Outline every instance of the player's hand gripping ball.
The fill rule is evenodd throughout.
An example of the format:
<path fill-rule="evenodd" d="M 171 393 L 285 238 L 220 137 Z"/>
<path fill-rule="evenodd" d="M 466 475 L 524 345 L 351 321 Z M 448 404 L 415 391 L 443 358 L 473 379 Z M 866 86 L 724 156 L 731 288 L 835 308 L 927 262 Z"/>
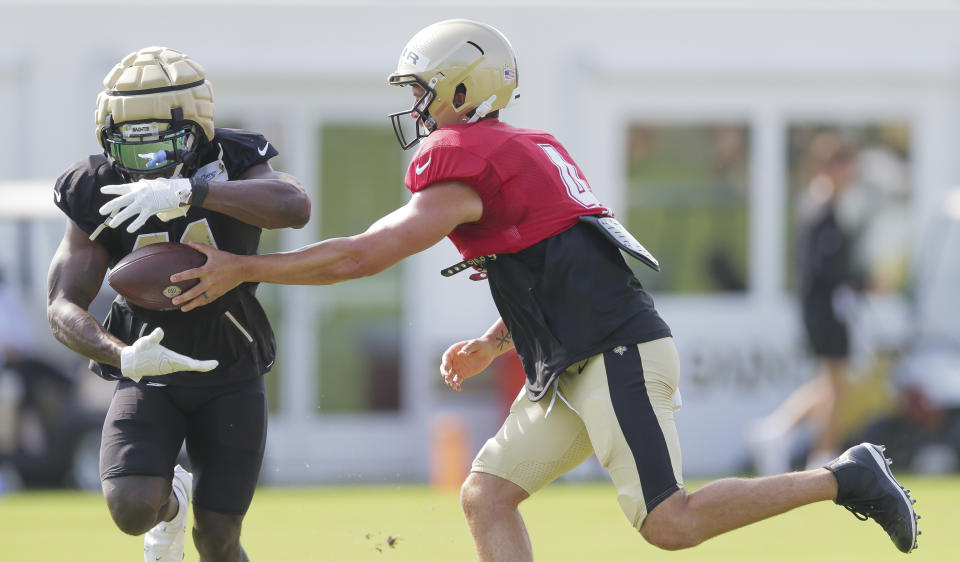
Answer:
<path fill-rule="evenodd" d="M 126 255 L 112 268 L 107 277 L 107 281 L 114 290 L 133 304 L 146 309 L 160 311 L 177 309 L 170 300 L 197 284 L 199 280 L 193 279 L 174 283 L 170 281 L 170 276 L 175 273 L 202 266 L 206 260 L 206 255 L 184 244 L 164 242 L 144 246 Z"/>

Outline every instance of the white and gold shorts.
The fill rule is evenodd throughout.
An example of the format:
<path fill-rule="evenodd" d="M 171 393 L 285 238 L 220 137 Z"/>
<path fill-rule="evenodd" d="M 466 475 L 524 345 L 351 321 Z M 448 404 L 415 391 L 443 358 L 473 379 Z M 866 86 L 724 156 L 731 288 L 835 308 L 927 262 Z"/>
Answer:
<path fill-rule="evenodd" d="M 668 337 L 631 346 L 620 346 L 572 366 L 560 374 L 554 387 L 539 402 L 531 402 L 522 389 L 497 435 L 486 442 L 473 463 L 472 470 L 498 476 L 516 484 L 531 494 L 572 469 L 594 454 L 608 471 L 617 490 L 619 504 L 633 526 L 639 529 L 649 511 L 682 486 L 681 453 L 673 413 L 680 406 L 678 386 L 679 362 L 673 339 Z"/>

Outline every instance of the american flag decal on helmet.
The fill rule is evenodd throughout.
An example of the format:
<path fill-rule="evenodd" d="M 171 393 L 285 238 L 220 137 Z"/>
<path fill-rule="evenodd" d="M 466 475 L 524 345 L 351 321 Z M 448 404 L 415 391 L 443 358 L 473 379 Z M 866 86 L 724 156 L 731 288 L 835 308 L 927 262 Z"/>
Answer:
<path fill-rule="evenodd" d="M 504 69 L 504 79 L 507 80 L 515 80 L 516 78 L 516 73 L 513 69 L 507 68 L 508 69 Z"/>

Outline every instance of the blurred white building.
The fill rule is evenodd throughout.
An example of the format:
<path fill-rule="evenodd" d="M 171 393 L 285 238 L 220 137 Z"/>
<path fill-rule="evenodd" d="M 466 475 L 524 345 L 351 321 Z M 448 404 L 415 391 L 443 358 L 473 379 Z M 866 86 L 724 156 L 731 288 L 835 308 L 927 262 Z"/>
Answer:
<path fill-rule="evenodd" d="M 960 179 L 960 9 L 944 1 L 862 2 L 640 1 L 334 2 L 295 0 L 275 2 L 0 2 L 0 231 L 0 267 L 35 313 L 37 338 L 52 359 L 71 370 L 84 364 L 45 333 L 45 271 L 64 228 L 49 191 L 56 176 L 73 161 L 100 150 L 93 135 L 94 101 L 104 75 L 122 56 L 143 46 L 161 44 L 184 51 L 203 64 L 216 91 L 217 124 L 259 130 L 281 151 L 273 166 L 299 176 L 311 192 L 315 214 L 305 229 L 267 234 L 264 249 L 291 249 L 321 238 L 356 233 L 405 200 L 402 175 L 408 156 L 397 147 L 386 114 L 410 106 L 409 95 L 385 84 L 403 45 L 419 28 L 438 20 L 461 16 L 486 21 L 506 33 L 518 53 L 522 103 L 501 115 L 509 123 L 551 131 L 568 148 L 601 200 L 613 208 L 662 261 L 664 274 L 640 273 L 675 335 L 684 365 L 684 407 L 678 414 L 686 473 L 695 476 L 737 471 L 744 460 L 742 424 L 770 409 L 807 375 L 790 279 L 791 181 L 798 167 L 790 144 L 813 128 L 840 128 L 900 152 L 899 185 L 883 188 L 902 195 L 884 208 L 901 231 L 897 250 L 915 264 L 931 243 L 922 234 L 932 225 L 945 191 Z M 500 425 L 502 404 L 494 382 L 471 380 L 461 395 L 439 385 L 438 356 L 449 343 L 481 333 L 496 317 L 485 283 L 439 276 L 440 269 L 460 260 L 451 244 L 443 243 L 376 277 L 333 287 L 261 287 L 280 339 L 280 358 L 270 379 L 273 408 L 264 476 L 266 482 L 379 482 L 428 478 L 432 422 L 438 415 L 454 413 L 467 421 L 471 453 Z M 887 290 L 869 298 L 870 337 L 889 343 L 909 336 L 908 303 L 899 291 Z"/>

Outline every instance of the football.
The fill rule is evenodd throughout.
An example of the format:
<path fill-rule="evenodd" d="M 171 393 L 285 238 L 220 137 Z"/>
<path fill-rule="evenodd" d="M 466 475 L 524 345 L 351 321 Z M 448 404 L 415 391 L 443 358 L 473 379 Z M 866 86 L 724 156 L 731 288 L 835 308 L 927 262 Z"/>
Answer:
<path fill-rule="evenodd" d="M 108 284 L 117 292 L 133 304 L 146 309 L 160 311 L 177 309 L 170 300 L 198 283 L 196 279 L 175 283 L 170 282 L 170 276 L 175 273 L 201 266 L 206 262 L 206 255 L 184 244 L 179 243 L 161 242 L 142 247 L 124 256 L 110 271 L 107 277 Z"/>

